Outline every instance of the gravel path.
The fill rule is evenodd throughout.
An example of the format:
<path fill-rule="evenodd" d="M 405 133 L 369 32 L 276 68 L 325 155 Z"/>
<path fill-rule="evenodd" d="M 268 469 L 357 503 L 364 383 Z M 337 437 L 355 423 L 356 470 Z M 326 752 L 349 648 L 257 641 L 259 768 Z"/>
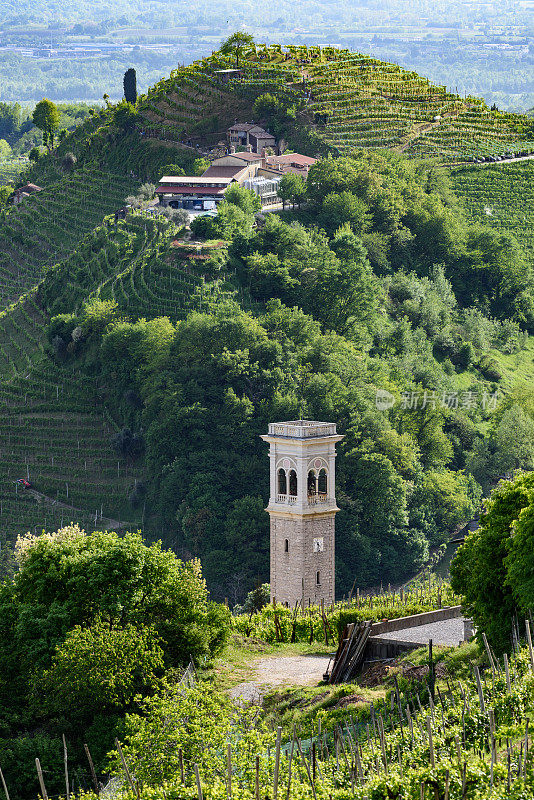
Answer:
<path fill-rule="evenodd" d="M 255 673 L 255 680 L 239 684 L 230 690 L 230 696 L 246 703 L 260 703 L 264 695 L 269 689 L 284 685 L 295 686 L 315 686 L 321 681 L 330 661 L 328 656 L 301 655 L 303 656 L 293 656 L 267 657 L 257 660 L 254 665 Z"/>
<path fill-rule="evenodd" d="M 458 646 L 459 642 L 463 640 L 463 627 L 464 617 L 453 618 L 455 619 L 444 620 L 429 624 L 396 631 L 388 633 L 380 634 L 380 638 L 428 644 L 428 640 L 431 638 L 434 644 L 439 644 L 451 646 Z"/>

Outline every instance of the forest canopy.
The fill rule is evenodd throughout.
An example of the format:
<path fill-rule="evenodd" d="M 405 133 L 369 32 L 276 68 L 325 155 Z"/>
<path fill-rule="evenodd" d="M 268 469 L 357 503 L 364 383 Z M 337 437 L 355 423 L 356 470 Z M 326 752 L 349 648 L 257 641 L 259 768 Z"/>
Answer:
<path fill-rule="evenodd" d="M 74 524 L 50 534 L 20 536 L 17 545 L 18 573 L 0 586 L 0 695 L 2 704 L 0 744 L 0 762 L 11 775 L 18 796 L 27 797 L 35 777 L 29 783 L 23 772 L 36 754 L 46 763 L 48 756 L 56 758 L 58 730 L 67 735 L 76 758 L 81 758 L 84 742 L 88 743 L 98 766 L 122 729 L 124 714 L 139 710 L 140 697 L 150 697 L 165 684 L 166 677 L 188 664 L 190 659 L 207 661 L 222 650 L 228 635 L 228 610 L 209 601 L 198 561 L 181 562 L 174 554 L 161 548 L 160 542 L 147 546 L 137 532 L 122 536 L 109 532 L 86 533 Z M 59 793 L 64 787 L 56 773 L 49 782 L 49 792 Z M 38 727 L 39 738 L 32 734 Z"/>
<path fill-rule="evenodd" d="M 534 452 L 534 431 L 529 430 L 530 409 L 523 396 L 509 410 L 497 391 L 498 367 L 490 354 L 496 348 L 519 353 L 532 323 L 532 270 L 517 242 L 493 230 L 468 223 L 444 173 L 394 154 L 359 152 L 351 157 L 320 160 L 308 173 L 306 206 L 255 221 L 255 205 L 244 190 L 232 194 L 214 217 L 197 221 L 194 235 L 227 243 L 201 264 L 205 290 L 192 298 L 192 310 L 185 319 L 126 319 L 115 301 L 99 306 L 92 300 L 77 313 L 57 316 L 50 322 L 49 339 L 57 350 L 91 371 L 97 366 L 130 433 L 141 437 L 147 473 L 145 503 L 148 528 L 158 532 L 183 558 L 200 557 L 213 596 L 239 602 L 256 583 L 267 579 L 268 518 L 265 513 L 268 461 L 260 438 L 270 420 L 303 417 L 335 420 L 344 437 L 338 459 L 337 573 L 338 590 L 396 580 L 417 570 L 479 507 L 481 492 L 512 458 L 515 466 L 527 466 Z M 46 288 L 46 302 L 61 310 L 62 270 Z M 510 433 L 522 414 L 526 439 L 511 443 Z M 376 401 L 380 393 L 393 401 L 385 409 Z M 230 274 L 234 291 L 220 286 Z"/>

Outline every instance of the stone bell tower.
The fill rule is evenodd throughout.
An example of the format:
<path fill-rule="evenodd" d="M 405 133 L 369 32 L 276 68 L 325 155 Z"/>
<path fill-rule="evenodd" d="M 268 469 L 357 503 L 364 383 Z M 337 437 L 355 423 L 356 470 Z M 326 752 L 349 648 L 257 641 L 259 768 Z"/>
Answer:
<path fill-rule="evenodd" d="M 293 607 L 298 602 L 303 605 L 334 602 L 335 596 L 335 515 L 338 510 L 335 498 L 335 444 L 344 437 L 337 435 L 335 423 L 298 420 L 269 424 L 269 432 L 261 438 L 270 444 L 270 500 L 266 510 L 270 516 L 270 568 L 271 598 Z"/>

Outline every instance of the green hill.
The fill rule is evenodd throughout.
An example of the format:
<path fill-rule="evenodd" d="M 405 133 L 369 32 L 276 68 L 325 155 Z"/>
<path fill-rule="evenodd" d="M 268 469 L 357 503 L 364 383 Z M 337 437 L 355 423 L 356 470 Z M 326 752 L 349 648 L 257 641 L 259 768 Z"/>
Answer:
<path fill-rule="evenodd" d="M 332 48 L 257 48 L 242 57 L 236 79 L 218 71 L 236 66 L 220 53 L 174 72 L 139 100 L 136 112 L 120 104 L 95 113 L 22 176 L 44 190 L 3 213 L 0 223 L 0 376 L 0 539 L 7 542 L 30 529 L 55 527 L 68 520 L 104 527 L 126 522 L 170 543 L 181 553 L 200 555 L 212 589 L 220 598 L 234 591 L 237 597 L 266 571 L 265 460 L 256 439 L 270 417 L 303 414 L 338 419 L 354 451 L 341 454 L 340 586 L 349 589 L 357 568 L 360 583 L 414 567 L 450 533 L 453 517 L 434 498 L 447 496 L 456 513 L 472 513 L 479 489 L 461 472 L 468 468 L 483 485 L 501 464 L 495 421 L 482 407 L 462 406 L 462 396 L 514 395 L 517 383 L 528 384 L 532 375 L 531 258 L 531 163 L 435 167 L 481 149 L 497 153 L 530 134 L 527 118 L 489 111 L 477 98 L 460 98 L 414 74 L 372 58 Z M 234 119 L 251 119 L 255 108 L 274 132 L 305 152 L 335 156 L 318 164 L 304 209 L 287 211 L 256 228 L 245 195 L 204 228 L 203 241 L 191 243 L 171 221 L 139 210 L 116 222 L 113 214 L 141 184 L 180 169 L 186 174 L 203 168 L 196 145 L 215 148 Z M 459 414 L 447 407 L 420 409 L 421 418 L 403 418 L 400 398 L 418 392 L 459 396 Z M 368 519 L 354 488 L 368 472 L 383 481 Z M 397 409 L 386 418 L 376 412 L 375 391 L 387 387 L 397 399 Z M 142 443 L 142 453 L 120 450 L 127 430 Z M 394 519 L 379 514 L 380 498 L 399 510 Z M 61 160 L 72 151 L 76 167 L 65 174 Z M 528 258 L 508 245 L 509 232 L 516 237 Z M 24 491 L 14 481 L 28 477 L 35 489 Z M 482 237 L 473 223 L 485 225 Z"/>
<path fill-rule="evenodd" d="M 249 118 L 253 101 L 263 93 L 274 93 L 284 104 L 293 106 L 297 114 L 297 141 L 302 145 L 302 127 L 317 135 L 309 137 L 308 146 L 313 151 L 325 146 L 336 153 L 348 152 L 356 147 L 397 149 L 415 157 L 435 157 L 448 160 L 483 154 L 489 155 L 526 147 L 534 148 L 531 125 L 524 116 L 491 111 L 478 97 L 462 98 L 412 72 L 366 55 L 329 47 L 257 46 L 240 58 L 238 75 L 231 79 L 222 71 L 236 66 L 233 60 L 217 53 L 187 67 L 174 70 L 169 79 L 160 81 L 140 102 L 139 110 L 143 118 L 142 129 L 148 136 L 167 141 L 219 141 L 235 118 Z"/>

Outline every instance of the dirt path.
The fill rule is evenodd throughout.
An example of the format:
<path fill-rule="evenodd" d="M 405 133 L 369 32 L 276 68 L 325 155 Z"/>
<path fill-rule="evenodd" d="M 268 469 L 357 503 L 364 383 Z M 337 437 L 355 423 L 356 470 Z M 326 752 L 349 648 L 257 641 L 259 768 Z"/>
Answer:
<path fill-rule="evenodd" d="M 315 686 L 321 681 L 330 661 L 329 656 L 301 655 L 299 656 L 272 656 L 259 659 L 252 665 L 255 672 L 254 680 L 238 684 L 229 691 L 231 697 L 242 702 L 249 702 L 260 703 L 264 695 L 272 688 L 280 686 Z"/>

